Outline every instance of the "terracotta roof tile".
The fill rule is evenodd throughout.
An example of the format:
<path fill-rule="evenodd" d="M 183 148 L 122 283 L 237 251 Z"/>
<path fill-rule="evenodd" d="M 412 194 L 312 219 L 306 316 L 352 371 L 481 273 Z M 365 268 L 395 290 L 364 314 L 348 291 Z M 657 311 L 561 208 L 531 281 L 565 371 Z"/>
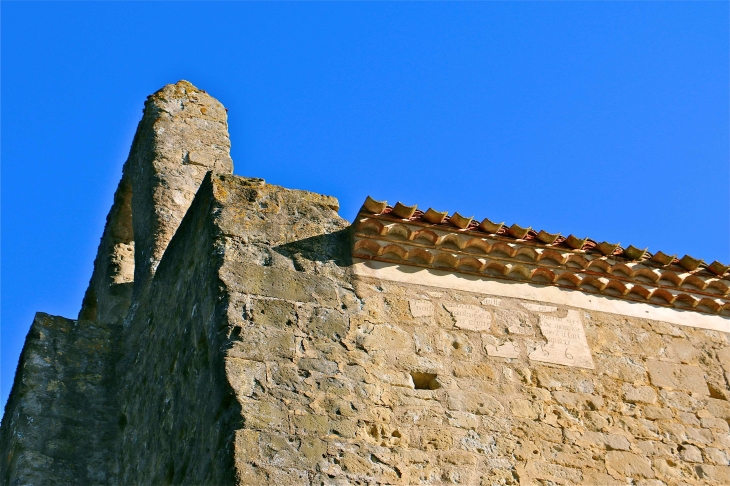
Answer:
<path fill-rule="evenodd" d="M 688 308 L 704 312 L 730 315 L 730 267 L 716 261 L 709 265 L 701 260 L 686 255 L 680 259 L 662 252 L 652 253 L 632 245 L 624 248 L 617 243 L 601 242 L 572 235 L 564 236 L 513 224 L 495 223 L 486 218 L 479 222 L 455 212 L 451 215 L 430 208 L 425 212 L 398 202 L 394 208 L 368 197 L 359 213 L 355 226 L 354 256 L 364 258 L 444 269 L 483 276 L 526 281 L 537 284 L 552 285 L 673 307 Z"/>
<path fill-rule="evenodd" d="M 643 261 L 647 260 L 662 266 L 677 264 L 690 271 L 707 268 L 712 274 L 723 275 L 727 273 L 730 267 L 718 262 L 713 262 L 712 270 L 705 262 L 686 255 L 679 260 L 676 255 L 667 255 L 660 251 L 655 254 L 648 252 L 648 248 L 643 250 L 630 245 L 626 248 L 621 247 L 619 243 L 598 242 L 589 238 L 581 239 L 572 235 L 564 237 L 558 233 L 552 234 L 543 230 L 535 231 L 530 227 L 524 228 L 516 224 L 507 227 L 504 222 L 496 223 L 486 218 L 479 223 L 470 218 L 466 218 L 456 212 L 449 217 L 447 212 L 439 212 L 430 207 L 426 212 L 417 209 L 417 205 L 406 206 L 398 202 L 394 208 L 387 205 L 387 201 L 377 201 L 368 196 L 362 210 L 374 215 L 387 215 L 415 222 L 423 222 L 436 225 L 450 225 L 459 229 L 480 232 L 530 241 L 535 240 L 542 244 L 589 251 L 597 251 L 604 255 L 613 255 L 633 261 Z"/>

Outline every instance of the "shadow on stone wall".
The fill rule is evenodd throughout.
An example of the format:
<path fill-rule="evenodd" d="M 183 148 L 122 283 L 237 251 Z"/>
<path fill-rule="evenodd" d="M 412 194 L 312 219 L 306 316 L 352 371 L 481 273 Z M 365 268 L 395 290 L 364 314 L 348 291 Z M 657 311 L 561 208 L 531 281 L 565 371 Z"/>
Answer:
<path fill-rule="evenodd" d="M 297 261 L 303 259 L 312 262 L 331 262 L 340 267 L 350 267 L 353 263 L 351 254 L 352 226 L 345 229 L 328 234 L 320 235 L 273 247 L 274 251 L 292 260 L 297 267 Z"/>

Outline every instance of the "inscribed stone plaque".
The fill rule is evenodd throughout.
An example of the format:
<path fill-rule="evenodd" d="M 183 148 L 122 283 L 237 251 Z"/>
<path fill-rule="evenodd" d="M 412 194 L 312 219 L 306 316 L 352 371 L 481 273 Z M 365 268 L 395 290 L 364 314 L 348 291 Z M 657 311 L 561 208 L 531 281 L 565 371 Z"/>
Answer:
<path fill-rule="evenodd" d="M 433 316 L 434 310 L 432 302 L 425 300 L 410 300 L 409 303 L 411 313 L 413 317 L 422 317 Z"/>
<path fill-rule="evenodd" d="M 488 305 L 492 306 L 499 307 L 501 303 L 501 299 L 496 298 L 492 297 L 486 297 L 480 302 L 484 305 Z"/>
<path fill-rule="evenodd" d="M 553 306 L 528 303 L 521 302 L 521 305 L 527 309 L 536 312 L 553 312 L 557 310 L 557 307 Z"/>
<path fill-rule="evenodd" d="M 539 323 L 542 333 L 548 342 L 529 354 L 529 358 L 533 360 L 591 369 L 595 369 L 590 349 L 587 342 L 585 332 L 581 321 L 579 311 L 569 310 L 567 316 L 563 318 L 541 314 Z"/>
<path fill-rule="evenodd" d="M 451 314 L 455 321 L 455 326 L 462 329 L 476 331 L 487 331 L 490 327 L 492 317 L 490 312 L 480 307 L 474 305 L 451 303 L 443 304 L 447 311 Z"/>
<path fill-rule="evenodd" d="M 491 356 L 509 358 L 518 358 L 520 353 L 519 347 L 517 343 L 509 341 L 499 346 L 486 344 L 485 347 L 488 355 Z"/>

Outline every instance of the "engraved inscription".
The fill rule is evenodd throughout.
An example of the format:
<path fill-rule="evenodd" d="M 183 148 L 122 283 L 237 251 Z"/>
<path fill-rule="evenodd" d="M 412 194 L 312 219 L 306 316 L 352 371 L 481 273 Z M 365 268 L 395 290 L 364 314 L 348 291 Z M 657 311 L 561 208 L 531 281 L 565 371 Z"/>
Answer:
<path fill-rule="evenodd" d="M 492 317 L 490 312 L 478 306 L 465 304 L 450 303 L 448 304 L 443 304 L 447 311 L 451 314 L 454 319 L 456 327 L 467 330 L 478 331 L 485 331 L 490 328 Z"/>
<path fill-rule="evenodd" d="M 547 362 L 591 369 L 594 369 L 594 365 L 579 312 L 574 310 L 568 310 L 567 316 L 563 318 L 553 316 L 541 315 L 539 324 L 543 335 L 547 339 L 547 343 L 541 345 L 534 351 L 529 354 L 529 358 L 536 361 Z"/>
<path fill-rule="evenodd" d="M 434 312 L 434 308 L 432 302 L 425 300 L 410 300 L 409 303 L 410 310 L 413 317 L 424 317 L 433 316 Z"/>
<path fill-rule="evenodd" d="M 488 305 L 498 307 L 501 305 L 501 299 L 496 298 L 492 297 L 485 297 L 481 302 L 481 304 L 486 305 Z"/>
<path fill-rule="evenodd" d="M 521 302 L 521 305 L 527 309 L 536 312 L 553 312 L 557 310 L 557 307 L 553 306 L 536 304 L 528 303 Z"/>
<path fill-rule="evenodd" d="M 518 344 L 514 342 L 509 341 L 499 346 L 487 344 L 485 345 L 485 349 L 489 356 L 509 358 L 518 358 L 520 354 L 520 350 Z"/>

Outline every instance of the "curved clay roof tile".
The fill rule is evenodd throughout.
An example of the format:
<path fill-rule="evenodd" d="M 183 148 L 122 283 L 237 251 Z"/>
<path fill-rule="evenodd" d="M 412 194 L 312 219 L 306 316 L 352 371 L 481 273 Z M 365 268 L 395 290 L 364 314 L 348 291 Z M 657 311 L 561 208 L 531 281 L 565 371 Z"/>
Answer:
<path fill-rule="evenodd" d="M 535 236 L 541 242 L 549 245 L 554 243 L 560 237 L 560 233 L 556 233 L 552 234 L 542 230 Z"/>
<path fill-rule="evenodd" d="M 474 217 L 465 217 L 461 216 L 457 211 L 449 218 L 449 223 L 456 227 L 460 229 L 466 229 L 470 224 Z"/>
<path fill-rule="evenodd" d="M 626 258 L 633 261 L 640 261 L 647 254 L 648 248 L 642 249 L 632 246 L 634 245 L 629 245 L 629 247 L 624 250 L 623 255 Z"/>
<path fill-rule="evenodd" d="M 404 205 L 400 202 L 397 202 L 391 213 L 397 217 L 403 219 L 410 219 L 413 215 L 417 209 L 417 205 L 409 206 Z"/>
<path fill-rule="evenodd" d="M 528 234 L 531 229 L 531 227 L 524 228 L 514 223 L 507 231 L 508 234 L 518 239 L 522 239 Z"/>
<path fill-rule="evenodd" d="M 387 206 L 387 201 L 378 201 L 374 199 L 369 196 L 368 195 L 363 205 L 363 206 L 367 211 L 373 214 L 380 214 L 384 211 Z"/>
<path fill-rule="evenodd" d="M 448 212 L 441 212 L 437 211 L 430 207 L 423 215 L 423 219 L 430 223 L 434 224 L 438 224 L 442 223 L 448 214 Z"/>
<path fill-rule="evenodd" d="M 666 267 L 677 265 L 690 272 L 707 269 L 709 273 L 725 278 L 730 277 L 730 266 L 716 261 L 709 265 L 688 255 L 679 260 L 675 255 L 669 255 L 660 251 L 653 255 L 646 250 L 632 246 L 622 250 L 619 244 L 604 242 L 599 243 L 587 238 L 581 239 L 571 235 L 566 238 L 557 233 L 549 233 L 543 230 L 537 232 L 528 227 L 522 227 L 516 224 L 506 227 L 504 222 L 496 223 L 486 218 L 478 223 L 455 212 L 451 217 L 447 217 L 448 212 L 442 212 L 429 208 L 425 213 L 417 209 L 417 206 L 406 206 L 399 202 L 392 208 L 388 206 L 386 201 L 378 201 L 368 196 L 363 206 L 364 212 L 376 215 L 392 216 L 397 218 L 444 226 L 444 231 L 454 227 L 461 230 L 472 231 L 529 241 L 552 247 L 561 247 L 588 252 L 597 252 L 606 257 L 620 257 L 628 260 Z"/>

